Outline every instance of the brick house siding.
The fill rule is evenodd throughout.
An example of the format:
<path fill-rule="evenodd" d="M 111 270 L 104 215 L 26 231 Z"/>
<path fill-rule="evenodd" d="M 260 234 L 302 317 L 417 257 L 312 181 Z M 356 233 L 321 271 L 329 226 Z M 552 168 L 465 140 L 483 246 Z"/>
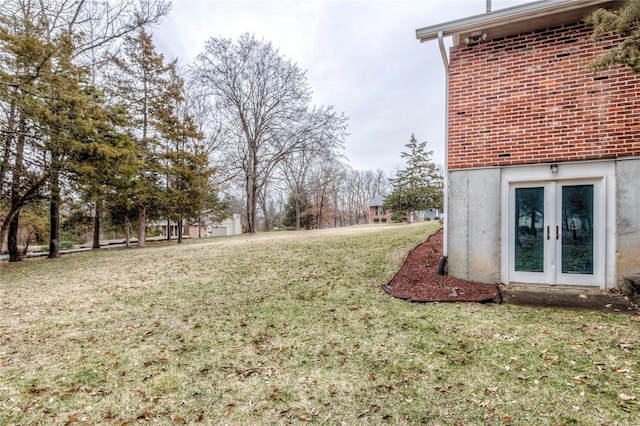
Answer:
<path fill-rule="evenodd" d="M 588 63 L 619 42 L 616 37 L 610 37 L 594 42 L 591 38 L 592 29 L 581 22 L 491 40 L 469 47 L 463 44 L 450 48 L 449 145 L 448 169 L 472 168 L 584 160 L 607 159 L 640 155 L 640 76 L 633 73 L 626 67 L 617 67 L 595 73 L 588 68 Z"/>
<path fill-rule="evenodd" d="M 599 7 L 616 8 L 625 3 L 606 0 L 550 0 L 535 2 L 418 29 L 415 34 L 421 42 L 438 39 L 448 82 L 447 141 L 447 178 L 444 251 L 449 275 L 474 281 L 530 286 L 571 286 L 601 289 L 621 288 L 625 278 L 640 272 L 640 98 L 640 75 L 621 65 L 596 72 L 589 70 L 589 63 L 622 42 L 616 35 L 593 41 L 592 30 L 582 19 Z M 533 233 L 528 247 L 521 237 L 527 233 L 520 221 L 532 207 L 540 219 L 540 233 Z M 581 216 L 587 224 L 581 241 L 574 235 L 571 241 L 568 217 Z M 445 55 L 443 37 L 453 37 L 453 45 Z M 540 259 L 536 267 L 523 262 L 533 258 Z M 536 202 L 527 201 L 527 194 L 535 194 Z"/>
<path fill-rule="evenodd" d="M 382 206 L 370 206 L 370 223 L 375 223 L 382 222 L 391 223 L 392 219 L 392 211 L 389 209 L 382 209 L 383 214 L 378 214 L 378 207 Z"/>

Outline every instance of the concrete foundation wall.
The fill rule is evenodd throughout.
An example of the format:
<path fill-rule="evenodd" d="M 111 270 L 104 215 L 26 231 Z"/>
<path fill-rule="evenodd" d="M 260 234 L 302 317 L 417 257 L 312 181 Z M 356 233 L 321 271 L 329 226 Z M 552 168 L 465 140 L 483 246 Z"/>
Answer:
<path fill-rule="evenodd" d="M 449 200 L 448 225 L 448 271 L 449 275 L 459 278 L 488 283 L 496 283 L 500 281 L 500 256 L 501 196 L 500 192 L 501 182 L 500 168 L 489 169 L 450 171 L 448 193 Z"/>
<path fill-rule="evenodd" d="M 622 283 L 622 275 L 640 272 L 640 159 L 616 161 L 617 184 L 616 188 L 617 196 L 617 255 L 616 284 L 619 288 Z"/>

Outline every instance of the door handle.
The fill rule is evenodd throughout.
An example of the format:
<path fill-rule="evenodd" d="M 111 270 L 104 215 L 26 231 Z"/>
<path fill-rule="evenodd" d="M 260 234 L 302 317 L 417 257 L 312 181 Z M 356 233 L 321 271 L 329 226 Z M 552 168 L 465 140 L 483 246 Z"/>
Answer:
<path fill-rule="evenodd" d="M 550 228 L 551 227 L 547 226 L 547 240 L 550 240 Z"/>
<path fill-rule="evenodd" d="M 559 238 L 559 227 L 560 226 L 556 225 L 556 240 L 560 239 Z"/>

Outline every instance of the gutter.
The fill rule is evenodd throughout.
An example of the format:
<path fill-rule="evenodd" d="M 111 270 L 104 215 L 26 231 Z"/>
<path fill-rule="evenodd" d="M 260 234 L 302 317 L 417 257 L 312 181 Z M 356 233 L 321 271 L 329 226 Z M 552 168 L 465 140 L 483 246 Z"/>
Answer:
<path fill-rule="evenodd" d="M 438 42 L 439 47 L 445 71 L 445 132 L 444 137 L 444 164 L 443 207 L 444 212 L 443 225 L 443 255 L 439 263 L 438 272 L 439 275 L 444 275 L 447 269 L 448 249 L 448 218 L 449 214 L 448 203 L 448 182 L 449 178 L 448 165 L 448 160 L 449 154 L 448 150 L 449 106 L 449 60 L 444 42 L 444 30 L 440 29 L 437 34 Z M 491 0 L 487 0 L 486 5 L 486 13 L 491 13 Z"/>
<path fill-rule="evenodd" d="M 502 26 L 514 25 L 524 22 L 531 22 L 542 19 L 549 20 L 551 16 L 577 11 L 588 12 L 601 7 L 608 8 L 620 7 L 625 1 L 607 0 L 540 0 L 494 11 L 488 11 L 491 7 L 488 0 L 486 13 L 455 20 L 427 27 L 416 29 L 416 38 L 421 42 L 437 39 L 440 30 L 445 37 L 471 32 L 479 29 L 486 30 Z"/>
<path fill-rule="evenodd" d="M 444 149 L 444 166 L 443 207 L 444 212 L 443 225 L 443 255 L 439 263 L 438 274 L 445 275 L 448 252 L 448 218 L 449 214 L 448 207 L 448 140 L 449 114 L 449 61 L 444 42 L 444 34 L 442 30 L 438 32 L 438 42 L 443 63 L 445 70 L 445 126 Z"/>

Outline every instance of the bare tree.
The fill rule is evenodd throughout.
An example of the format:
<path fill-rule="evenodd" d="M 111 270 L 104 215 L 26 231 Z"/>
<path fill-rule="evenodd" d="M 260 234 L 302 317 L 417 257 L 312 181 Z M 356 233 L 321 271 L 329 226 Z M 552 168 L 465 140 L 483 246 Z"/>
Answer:
<path fill-rule="evenodd" d="M 322 215 L 327 201 L 325 197 L 328 193 L 328 187 L 336 176 L 336 167 L 340 159 L 336 149 L 341 146 L 340 139 L 342 135 L 335 135 L 330 132 L 321 132 L 317 137 L 309 139 L 305 145 L 282 162 L 280 169 L 295 210 L 295 226 L 297 230 L 301 229 L 302 204 L 307 202 L 309 197 L 312 196 L 311 205 L 316 227 L 322 227 Z"/>
<path fill-rule="evenodd" d="M 346 118 L 333 112 L 331 108 L 309 109 L 310 93 L 305 74 L 294 64 L 280 56 L 270 43 L 257 40 L 251 35 L 243 34 L 236 44 L 229 39 L 213 38 L 207 42 L 204 52 L 198 56 L 194 70 L 194 75 L 215 99 L 217 108 L 223 115 L 229 131 L 226 159 L 243 177 L 246 196 L 246 223 L 249 234 L 257 232 L 257 207 L 260 193 L 265 190 L 270 177 L 280 162 L 302 148 L 310 137 L 328 126 L 344 127 Z"/>
<path fill-rule="evenodd" d="M 369 214 L 369 202 L 378 194 L 387 194 L 390 187 L 387 178 L 383 170 L 378 169 L 376 170 L 350 170 L 347 174 L 346 180 L 347 210 L 352 213 L 349 222 L 353 224 L 368 223 L 370 219 Z"/>
<path fill-rule="evenodd" d="M 310 192 L 312 199 L 313 207 L 313 211 L 317 228 L 323 228 L 325 224 L 335 226 L 338 211 L 334 196 L 336 185 L 342 176 L 343 166 L 331 152 L 324 155 L 319 157 L 313 168 L 310 181 Z"/>

